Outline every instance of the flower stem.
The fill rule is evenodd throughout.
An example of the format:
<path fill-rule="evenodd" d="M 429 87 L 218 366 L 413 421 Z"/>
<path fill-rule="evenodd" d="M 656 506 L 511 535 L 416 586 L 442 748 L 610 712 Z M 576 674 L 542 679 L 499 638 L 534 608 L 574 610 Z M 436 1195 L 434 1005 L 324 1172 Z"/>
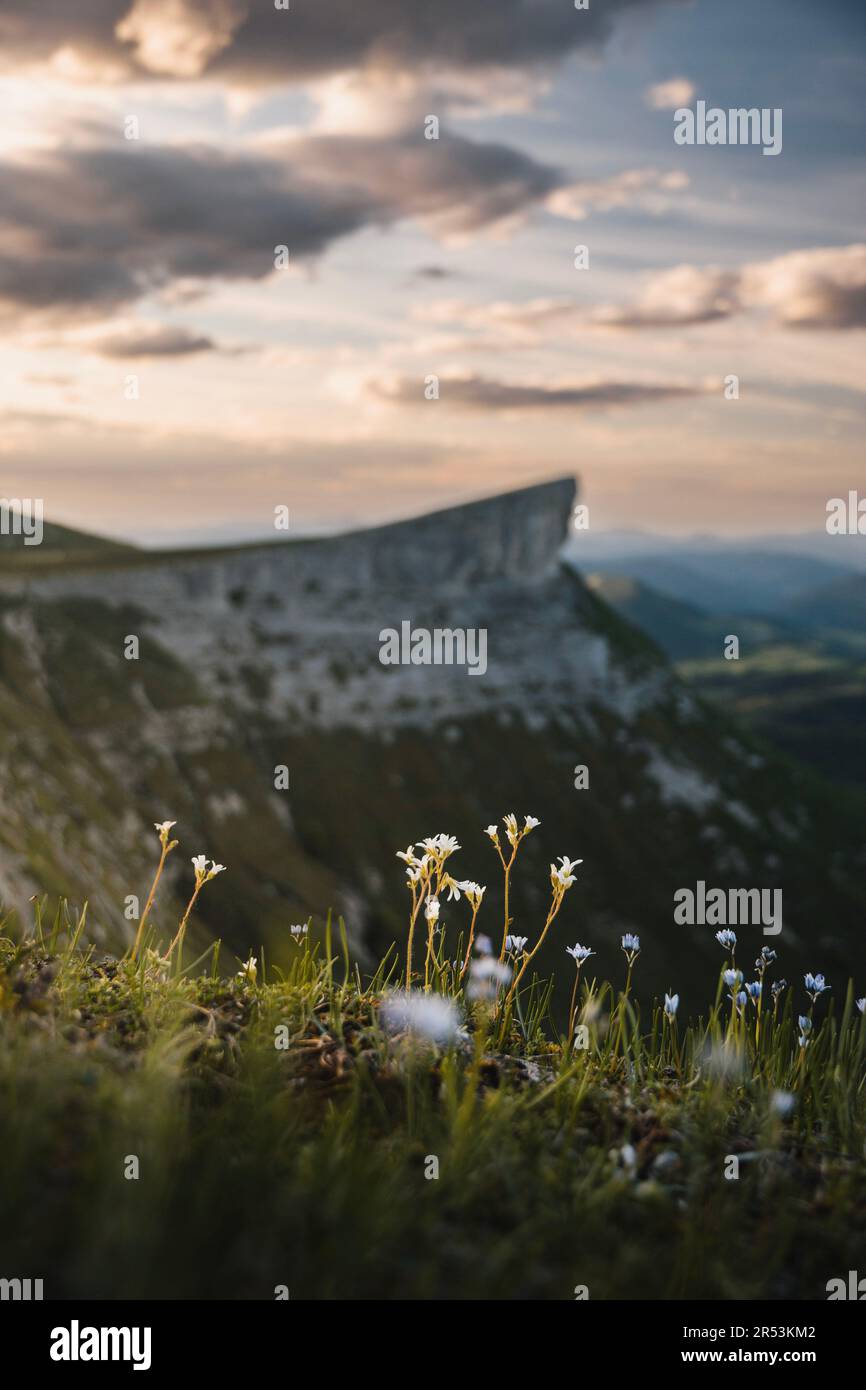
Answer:
<path fill-rule="evenodd" d="M 157 888 L 169 851 L 168 843 L 163 843 L 161 851 L 161 855 L 146 903 L 139 922 L 135 940 L 130 952 L 132 960 L 136 959 L 142 941 L 145 924 L 154 900 Z"/>

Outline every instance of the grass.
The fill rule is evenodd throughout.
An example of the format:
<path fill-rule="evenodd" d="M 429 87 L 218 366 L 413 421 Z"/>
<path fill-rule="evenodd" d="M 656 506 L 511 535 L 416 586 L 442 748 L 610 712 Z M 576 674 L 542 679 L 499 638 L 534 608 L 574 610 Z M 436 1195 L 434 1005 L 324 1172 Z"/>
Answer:
<path fill-rule="evenodd" d="M 523 1299 L 622 1298 L 824 1298 L 827 1281 L 858 1268 L 866 1235 L 866 1023 L 850 987 L 807 1000 L 802 984 L 787 988 L 774 1012 L 767 966 L 764 1006 L 733 1010 L 722 978 L 709 980 L 706 1016 L 687 1021 L 639 1004 L 640 953 L 613 986 L 565 957 L 576 984 L 574 1015 L 552 1016 L 550 982 L 519 971 L 536 942 L 505 950 L 476 936 L 465 972 L 466 941 L 428 930 L 427 902 L 448 889 L 447 850 L 438 836 L 430 849 L 410 849 L 407 875 L 419 864 L 412 990 L 406 994 L 406 940 L 364 978 L 352 962 L 341 923 L 316 936 L 297 928 L 286 970 L 253 959 L 225 972 L 218 945 L 185 966 L 151 925 L 124 958 L 100 956 L 86 943 L 87 922 L 62 904 L 48 922 L 39 903 L 32 931 L 0 935 L 0 1274 L 45 1279 L 46 1297 L 273 1299 L 282 1289 L 300 1299 Z M 800 1046 L 799 1013 L 814 1018 L 807 1047 Z M 524 831 L 500 855 L 512 868 Z"/>

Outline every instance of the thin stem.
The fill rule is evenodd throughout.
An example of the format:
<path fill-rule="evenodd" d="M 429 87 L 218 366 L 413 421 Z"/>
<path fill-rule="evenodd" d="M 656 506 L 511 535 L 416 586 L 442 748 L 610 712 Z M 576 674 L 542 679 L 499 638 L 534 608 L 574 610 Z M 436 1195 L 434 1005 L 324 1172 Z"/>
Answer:
<path fill-rule="evenodd" d="M 569 1017 L 569 1028 L 567 1042 L 567 1049 L 571 1050 L 574 1035 L 575 1025 L 577 993 L 579 984 L 580 972 L 580 963 L 576 962 L 576 969 L 575 980 L 572 992 Z"/>
<path fill-rule="evenodd" d="M 503 963 L 506 953 L 506 946 L 510 923 L 510 873 L 515 860 L 519 841 L 519 836 L 513 847 L 509 860 L 507 862 L 497 841 L 496 847 L 504 869 L 504 919 L 502 943 L 499 959 Z"/>
<path fill-rule="evenodd" d="M 170 848 L 167 842 L 162 844 L 161 855 L 147 900 L 140 919 L 136 937 L 131 950 L 131 958 L 135 960 L 139 951 L 146 921 L 154 900 L 157 888 Z"/>
<path fill-rule="evenodd" d="M 411 988 L 413 940 L 415 927 L 423 896 L 420 884 L 417 892 L 414 884 L 412 885 L 413 901 L 410 919 L 407 947 L 406 986 L 407 991 Z"/>
<path fill-rule="evenodd" d="M 194 890 L 180 924 L 178 931 L 167 952 L 164 959 L 169 960 L 176 946 L 178 946 L 178 960 L 182 958 L 182 946 L 188 921 L 191 914 L 204 881 L 203 879 L 196 883 Z"/>
<path fill-rule="evenodd" d="M 544 927 L 538 941 L 532 951 L 524 956 L 522 966 L 512 983 L 505 1002 L 509 1003 L 514 995 L 526 968 L 542 946 L 549 928 L 557 915 L 563 901 L 564 893 L 560 892 L 554 899 Z"/>
<path fill-rule="evenodd" d="M 474 939 L 476 919 L 480 906 L 480 902 L 474 906 L 471 920 L 468 944 L 460 974 L 461 983 L 469 964 Z"/>

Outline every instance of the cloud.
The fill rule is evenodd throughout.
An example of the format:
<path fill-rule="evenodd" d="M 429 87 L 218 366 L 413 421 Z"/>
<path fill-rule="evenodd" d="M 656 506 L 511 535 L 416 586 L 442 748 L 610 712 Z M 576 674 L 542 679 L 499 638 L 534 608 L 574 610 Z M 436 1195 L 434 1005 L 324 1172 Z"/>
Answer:
<path fill-rule="evenodd" d="M 130 11 L 115 27 L 115 37 L 123 43 L 132 45 L 135 59 L 140 66 L 155 74 L 179 78 L 198 77 L 216 56 L 230 46 L 240 26 L 248 16 L 249 8 L 244 0 L 136 0 Z"/>
<path fill-rule="evenodd" d="M 866 244 L 855 244 L 846 247 L 822 248 L 791 253 L 767 262 L 747 266 L 741 276 L 740 296 L 742 304 L 768 307 L 779 322 L 790 327 L 820 329 L 846 329 L 866 327 Z"/>
<path fill-rule="evenodd" d="M 701 395 L 714 388 L 705 382 L 698 385 L 593 379 L 563 384 L 529 384 L 511 383 L 472 374 L 439 377 L 440 401 L 461 409 L 480 411 L 525 411 L 559 409 L 600 409 L 637 405 Z M 369 388 L 378 398 L 397 405 L 416 405 L 424 402 L 423 384 L 418 379 L 404 377 L 372 382 Z"/>
<path fill-rule="evenodd" d="M 651 86 L 646 90 L 645 97 L 646 103 L 652 110 L 675 110 L 681 107 L 688 106 L 695 94 L 695 86 L 689 79 L 682 77 L 677 77 Z"/>
<path fill-rule="evenodd" d="M 600 306 L 589 310 L 571 298 L 546 298 L 523 302 L 499 301 L 477 305 L 458 300 L 443 300 L 417 307 L 412 317 L 422 322 L 456 326 L 473 332 L 494 333 L 520 343 L 536 343 L 553 328 L 579 334 L 593 328 L 627 330 L 678 328 L 710 324 L 750 312 L 768 311 L 774 324 L 784 328 L 841 331 L 866 327 L 866 243 L 842 247 L 819 248 L 789 253 L 768 261 L 751 263 L 739 268 L 677 266 L 652 277 L 636 300 L 629 304 Z"/>
<path fill-rule="evenodd" d="M 752 263 L 738 269 L 710 267 L 678 266 L 653 278 L 633 306 L 600 308 L 592 317 L 596 324 L 621 328 L 672 327 L 711 322 L 756 309 L 768 310 L 777 325 L 794 328 L 840 330 L 866 327 L 866 243 L 842 247 L 827 247 L 789 253 L 768 261 Z"/>
<path fill-rule="evenodd" d="M 285 245 L 293 262 L 315 258 L 336 240 L 368 226 L 389 226 L 404 218 L 418 218 L 440 234 L 471 233 L 519 215 L 548 196 L 561 178 L 558 172 L 505 145 L 470 141 L 450 133 L 436 142 L 416 131 L 382 138 L 331 134 L 272 139 L 230 153 L 208 145 L 159 147 L 72 140 L 64 150 L 31 152 L 29 162 L 0 162 L 0 181 L 4 186 L 4 246 L 0 253 L 0 312 L 23 311 L 49 320 L 104 315 L 146 295 L 217 278 L 261 280 L 273 272 L 275 247 Z"/>
<path fill-rule="evenodd" d="M 403 0 L 297 0 L 288 11 L 277 10 L 271 0 L 76 0 L 43 0 L 25 7 L 17 0 L 0 0 L 0 48 L 3 64 L 9 71 L 31 65 L 51 66 L 94 81 L 117 74 L 185 78 L 206 73 L 245 83 L 284 83 L 355 68 L 422 67 L 432 69 L 526 68 L 554 62 L 576 49 L 598 50 L 622 18 L 678 0 L 609 0 L 581 12 L 561 0 L 497 0 L 497 4 L 467 5 L 465 0 L 437 0 L 436 6 L 412 5 Z"/>
<path fill-rule="evenodd" d="M 728 317 L 740 309 L 738 272 L 711 267 L 705 268 L 683 265 L 661 273 L 650 280 L 640 298 L 631 306 L 599 308 L 592 315 L 592 321 L 599 325 L 621 328 L 654 328 L 706 323 Z"/>
<path fill-rule="evenodd" d="M 195 334 L 180 326 L 152 324 L 141 324 L 90 339 L 84 344 L 89 350 L 107 358 L 152 358 L 186 356 L 217 350 L 217 344 L 208 336 Z"/>
<path fill-rule="evenodd" d="M 652 168 L 625 171 L 605 179 L 579 181 L 555 190 L 547 200 L 548 209 L 556 215 L 574 220 L 584 220 L 592 210 L 603 211 L 630 206 L 661 210 L 667 204 L 662 195 L 679 191 L 688 186 L 688 176 L 681 171 L 662 172 Z"/>

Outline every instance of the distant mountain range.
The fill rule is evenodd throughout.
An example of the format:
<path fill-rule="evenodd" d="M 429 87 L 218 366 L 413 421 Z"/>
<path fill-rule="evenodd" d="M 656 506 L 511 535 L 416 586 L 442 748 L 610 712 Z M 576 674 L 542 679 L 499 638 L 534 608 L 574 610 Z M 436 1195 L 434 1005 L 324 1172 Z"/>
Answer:
<path fill-rule="evenodd" d="M 672 894 L 701 880 L 720 887 L 782 887 L 784 894 L 783 968 L 866 973 L 862 912 L 864 799 L 780 756 L 722 709 L 707 704 L 675 672 L 655 641 L 622 615 L 560 555 L 575 497 L 574 480 L 560 480 L 405 522 L 333 538 L 172 553 L 87 549 L 49 566 L 31 550 L 0 563 L 0 778 L 5 800 L 0 832 L 0 902 L 25 912 L 39 890 L 91 899 L 91 928 L 103 945 L 122 946 L 135 932 L 123 909 L 129 894 L 145 894 L 157 850 L 152 822 L 176 818 L 184 847 L 172 857 L 157 920 L 169 928 L 191 886 L 190 854 L 206 851 L 229 868 L 201 897 L 194 935 L 199 947 L 218 934 L 239 954 L 263 945 L 271 961 L 289 958 L 289 924 L 334 908 L 346 917 L 354 948 L 367 961 L 404 934 L 407 899 L 397 848 L 445 829 L 461 841 L 455 872 L 490 885 L 480 925 L 496 937 L 501 911 L 498 865 L 482 828 L 509 810 L 542 820 L 523 848 L 514 886 L 514 930 L 531 936 L 544 912 L 551 859 L 562 853 L 585 860 L 543 966 L 562 965 L 565 942 L 584 941 L 596 949 L 601 973 L 617 972 L 622 931 L 641 933 L 640 984 L 646 990 L 705 988 L 721 962 L 711 929 L 675 925 Z M 458 665 L 382 665 L 380 633 L 406 622 L 416 629 L 486 632 L 487 671 L 475 679 Z M 707 642 L 691 593 L 675 610 L 684 639 Z M 743 962 L 765 941 L 758 928 L 746 928 Z M 466 918 L 457 902 L 442 909 L 449 931 Z M 644 619 L 649 611 L 660 601 L 638 589 Z M 576 789 L 575 769 L 589 770 L 589 790 Z M 138 660 L 124 659 L 130 636 L 139 641 Z M 289 790 L 274 786 L 280 768 L 288 768 Z"/>
<path fill-rule="evenodd" d="M 751 566 L 753 582 L 749 598 L 731 591 L 743 583 L 738 563 L 735 584 L 707 582 L 695 563 L 686 592 L 691 596 L 699 587 L 706 606 L 684 601 L 650 585 L 650 577 L 671 578 L 654 555 L 643 562 L 637 557 L 624 557 L 623 567 L 640 571 L 645 580 L 607 570 L 587 575 L 590 588 L 656 642 L 697 690 L 737 716 L 759 734 L 837 782 L 866 786 L 866 574 L 848 572 L 806 590 L 795 587 L 807 570 L 815 579 L 814 561 L 801 565 L 800 557 L 784 557 L 787 574 L 776 556 L 766 570 Z M 729 633 L 740 638 L 740 660 L 724 660 L 724 642 Z M 720 606 L 712 612 L 711 598 Z"/>
<path fill-rule="evenodd" d="M 593 555 L 593 546 L 577 539 L 570 544 L 567 553 L 582 572 L 630 577 L 662 594 L 712 613 L 727 612 L 768 616 L 796 617 L 800 600 L 816 590 L 843 580 L 862 579 L 866 584 L 866 574 L 852 574 L 851 567 L 804 553 L 772 552 L 732 545 L 724 548 L 716 542 L 700 549 L 674 545 L 669 551 L 624 549 L 621 553 L 601 546 L 602 555 Z M 866 549 L 866 538 L 860 543 Z"/>

